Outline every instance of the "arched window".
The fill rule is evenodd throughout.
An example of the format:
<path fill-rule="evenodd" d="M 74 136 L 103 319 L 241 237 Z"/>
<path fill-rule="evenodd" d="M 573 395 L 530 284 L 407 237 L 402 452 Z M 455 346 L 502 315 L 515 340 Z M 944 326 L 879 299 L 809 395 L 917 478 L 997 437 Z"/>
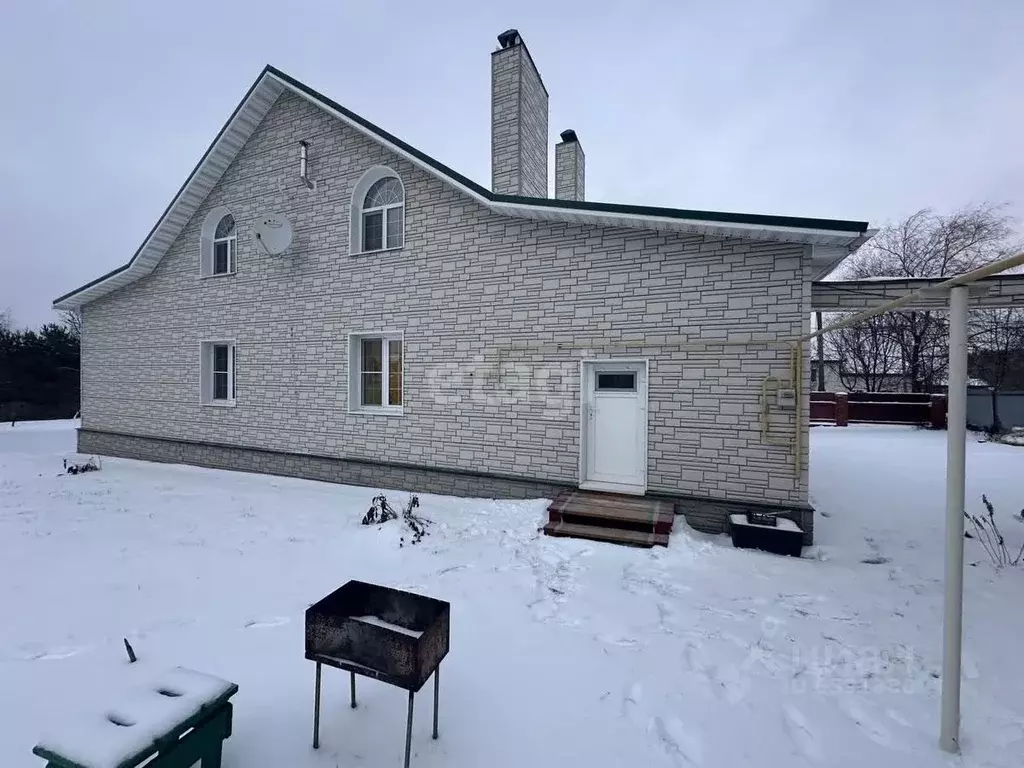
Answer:
<path fill-rule="evenodd" d="M 400 248 L 404 245 L 404 229 L 405 197 L 403 183 L 391 169 L 381 166 L 375 166 L 366 172 L 356 185 L 353 192 L 350 249 L 353 254 Z"/>
<path fill-rule="evenodd" d="M 234 271 L 235 254 L 237 239 L 235 222 L 233 216 L 229 213 L 222 217 L 215 230 L 213 245 L 213 274 L 226 274 Z"/>
<path fill-rule="evenodd" d="M 203 220 L 200 237 L 201 276 L 234 275 L 236 267 L 237 235 L 236 222 L 230 210 L 223 206 L 218 206 L 210 211 Z"/>
<path fill-rule="evenodd" d="M 364 198 L 362 215 L 363 227 L 362 251 L 372 251 L 387 248 L 398 248 L 402 246 L 404 217 L 404 194 L 401 183 L 395 176 L 378 180 L 370 189 Z"/>

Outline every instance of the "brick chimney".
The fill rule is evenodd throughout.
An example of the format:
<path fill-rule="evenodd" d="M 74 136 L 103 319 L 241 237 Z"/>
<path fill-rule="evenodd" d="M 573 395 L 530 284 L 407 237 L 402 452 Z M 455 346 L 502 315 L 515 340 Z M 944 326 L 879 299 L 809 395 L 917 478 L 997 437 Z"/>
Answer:
<path fill-rule="evenodd" d="M 499 49 L 492 53 L 492 189 L 495 193 L 535 197 L 548 197 L 548 94 L 530 54 L 517 30 L 511 29 L 498 36 Z"/>
<path fill-rule="evenodd" d="M 560 136 L 561 140 L 555 147 L 555 198 L 562 200 L 584 201 L 585 155 L 574 129 L 561 132 Z"/>

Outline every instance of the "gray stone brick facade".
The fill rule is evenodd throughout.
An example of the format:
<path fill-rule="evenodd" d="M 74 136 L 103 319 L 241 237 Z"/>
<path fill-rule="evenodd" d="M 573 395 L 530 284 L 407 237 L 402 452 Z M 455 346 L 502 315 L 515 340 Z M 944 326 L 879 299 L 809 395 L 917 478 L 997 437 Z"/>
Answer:
<path fill-rule="evenodd" d="M 492 189 L 495 193 L 536 197 L 548 197 L 548 95 L 537 69 L 525 44 L 520 42 L 492 53 Z"/>
<path fill-rule="evenodd" d="M 648 486 L 650 493 L 802 507 L 807 503 L 807 449 L 796 473 L 791 448 L 761 441 L 760 394 L 764 377 L 788 375 L 789 351 L 772 342 L 807 330 L 811 290 L 804 245 L 507 218 L 496 214 L 294 94 L 282 95 L 152 273 L 83 307 L 82 450 L 347 480 L 377 487 L 411 485 L 388 479 L 391 466 L 423 473 L 424 490 L 436 487 L 433 472 L 524 479 L 538 491 L 577 485 L 580 442 L 580 361 L 586 358 L 641 357 L 650 360 Z M 405 355 L 404 412 L 399 416 L 348 411 L 348 333 L 403 331 Z M 406 187 L 405 242 L 401 249 L 349 256 L 349 229 L 353 186 L 374 165 L 389 166 Z M 236 274 L 201 278 L 198 231 L 208 210 L 228 206 L 239 227 Z M 236 342 L 236 407 L 213 407 L 200 403 L 200 344 L 223 338 Z M 254 221 L 270 211 L 290 218 L 296 237 L 287 255 L 273 258 L 258 251 L 251 236 Z M 807 429 L 807 395 L 795 411 L 771 411 L 772 430 Z M 309 141 L 311 191 L 298 178 L 296 146 Z M 482 481 L 468 493 L 499 493 Z M 151 449 L 153 441 L 197 447 Z"/>
<path fill-rule="evenodd" d="M 569 139 L 564 139 L 555 145 L 555 199 L 581 201 L 585 199 L 585 156 L 580 143 L 573 132 Z M 569 133 L 565 132 L 563 136 Z"/>

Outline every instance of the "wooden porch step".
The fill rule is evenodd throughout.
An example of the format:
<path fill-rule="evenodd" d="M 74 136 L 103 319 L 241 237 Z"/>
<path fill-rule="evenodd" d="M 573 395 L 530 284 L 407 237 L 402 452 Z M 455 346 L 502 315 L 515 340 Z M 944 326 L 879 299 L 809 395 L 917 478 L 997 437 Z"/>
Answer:
<path fill-rule="evenodd" d="M 641 546 L 666 545 L 675 520 L 675 504 L 665 500 L 619 494 L 589 492 L 580 490 L 567 490 L 558 495 L 548 507 L 548 522 L 544 529 L 549 535 L 578 537 Z"/>
<path fill-rule="evenodd" d="M 563 491 L 548 508 L 549 522 L 563 522 L 610 527 L 647 532 L 670 534 L 675 519 L 674 504 L 667 501 L 642 497 L 579 491 Z"/>
<path fill-rule="evenodd" d="M 655 545 L 668 546 L 669 537 L 668 533 L 655 533 L 562 522 L 554 523 L 549 522 L 543 527 L 546 535 L 578 538 L 643 547 L 651 547 Z"/>

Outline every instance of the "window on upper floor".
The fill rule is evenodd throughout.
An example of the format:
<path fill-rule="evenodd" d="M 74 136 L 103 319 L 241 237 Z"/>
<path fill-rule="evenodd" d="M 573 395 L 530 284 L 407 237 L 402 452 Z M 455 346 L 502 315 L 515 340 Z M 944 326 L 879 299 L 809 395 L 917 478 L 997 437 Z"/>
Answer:
<path fill-rule="evenodd" d="M 235 406 L 235 344 L 231 341 L 206 341 L 201 344 L 201 403 L 209 405 Z"/>
<path fill-rule="evenodd" d="M 363 231 L 362 251 L 370 251 L 401 247 L 404 227 L 404 193 L 400 182 L 395 176 L 378 180 L 370 189 L 364 199 L 362 213 Z"/>
<path fill-rule="evenodd" d="M 237 238 L 234 218 L 231 214 L 227 214 L 221 218 L 215 231 L 213 243 L 213 274 L 226 274 L 234 271 L 234 266 Z"/>
<path fill-rule="evenodd" d="M 233 215 L 226 207 L 220 206 L 210 211 L 205 218 L 201 227 L 200 248 L 201 276 L 207 277 L 234 274 L 236 267 L 237 241 L 237 226 Z"/>
<path fill-rule="evenodd" d="M 349 355 L 349 389 L 350 409 L 394 413 L 402 413 L 404 380 L 403 338 L 401 334 L 388 334 L 360 333 L 351 335 Z"/>
<path fill-rule="evenodd" d="M 381 166 L 375 166 L 366 172 L 356 185 L 353 192 L 352 207 L 350 252 L 354 254 L 401 248 L 404 244 L 405 214 L 405 191 L 401 180 L 391 169 Z"/>

